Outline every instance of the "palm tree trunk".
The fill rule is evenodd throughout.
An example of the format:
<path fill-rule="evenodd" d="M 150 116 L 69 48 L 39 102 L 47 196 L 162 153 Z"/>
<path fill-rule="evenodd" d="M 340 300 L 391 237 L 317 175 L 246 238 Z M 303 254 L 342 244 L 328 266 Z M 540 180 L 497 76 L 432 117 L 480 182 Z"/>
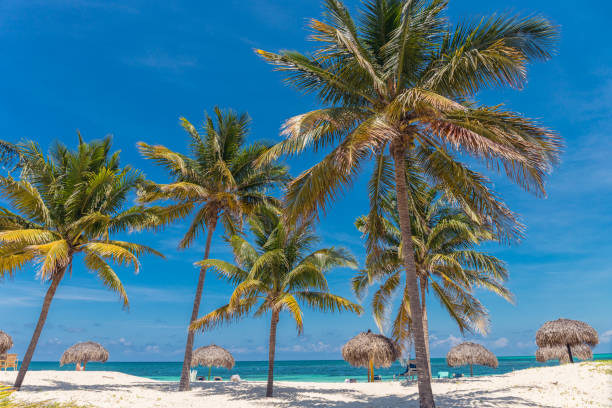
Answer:
<path fill-rule="evenodd" d="M 418 389 L 421 408 L 435 408 L 429 370 L 429 363 L 426 356 L 426 349 L 421 306 L 419 299 L 419 294 L 412 238 L 405 169 L 406 165 L 405 158 L 406 149 L 402 140 L 396 140 L 391 149 L 394 160 L 397 203 L 403 247 L 403 255 L 406 272 L 406 282 L 408 293 L 414 333 L 415 353 L 418 376 Z"/>
<path fill-rule="evenodd" d="M 191 365 L 195 332 L 188 329 L 188 333 L 184 357 L 184 363 L 182 369 L 179 387 L 179 391 L 190 391 L 190 377 L 189 377 Z M 197 319 L 201 302 L 204 283 L 206 275 L 206 267 L 202 267 L 200 270 L 199 278 L 194 301 L 192 313 L 190 321 L 190 325 Z M 209 257 L 211 242 L 217 222 L 216 218 L 208 227 L 208 230 L 205 249 L 204 259 L 208 259 Z"/>
<path fill-rule="evenodd" d="M 426 300 L 426 294 L 427 282 L 425 277 L 420 278 L 421 299 L 423 323 L 423 327 L 425 342 L 426 354 L 426 358 L 429 364 L 429 373 L 430 377 L 432 376 L 431 367 L 430 346 L 429 342 L 428 327 L 428 322 Z"/>
<path fill-rule="evenodd" d="M 268 377 L 266 393 L 266 397 L 272 397 L 273 395 L 274 364 L 275 355 L 276 335 L 277 327 L 279 319 L 279 310 L 273 310 L 270 328 L 269 343 L 269 358 Z"/>
<path fill-rule="evenodd" d="M 52 301 L 58 287 L 66 271 L 66 267 L 62 267 L 53 277 L 50 285 L 46 293 L 40 315 L 32 337 L 27 350 L 25 354 L 14 385 L 15 390 L 19 390 L 23 382 L 31 361 L 44 326 L 50 307 Z"/>

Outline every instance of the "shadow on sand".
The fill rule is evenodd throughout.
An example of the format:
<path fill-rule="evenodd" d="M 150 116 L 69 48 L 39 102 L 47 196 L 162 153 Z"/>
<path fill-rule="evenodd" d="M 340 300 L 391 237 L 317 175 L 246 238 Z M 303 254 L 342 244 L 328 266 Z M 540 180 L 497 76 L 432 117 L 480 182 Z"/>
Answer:
<path fill-rule="evenodd" d="M 275 384 L 275 395 L 273 399 L 265 398 L 265 383 L 245 382 L 241 383 L 219 382 L 197 382 L 192 384 L 192 391 L 195 395 L 204 397 L 216 394 L 225 394 L 229 400 L 238 402 L 243 401 L 262 406 L 318 408 L 326 407 L 335 408 L 363 408 L 370 407 L 391 408 L 395 407 L 410 408 L 419 408 L 416 387 L 406 386 L 401 388 L 403 395 L 388 395 L 378 396 L 365 393 L 355 387 L 330 389 L 321 388 L 310 390 L 303 387 L 294 387 L 287 383 Z M 507 389 L 502 388 L 485 391 L 455 391 L 451 393 L 435 395 L 436 405 L 439 408 L 508 408 L 518 406 L 541 408 L 556 408 L 552 406 L 538 404 L 533 401 L 511 396 L 497 395 Z M 76 390 L 92 392 L 126 391 L 138 387 L 165 393 L 179 392 L 176 383 L 150 382 L 145 381 L 126 385 L 118 384 L 77 385 L 57 380 L 43 386 L 24 386 L 23 391 L 45 392 L 65 390 Z M 347 401 L 334 401 L 336 394 L 342 394 Z M 513 389 L 530 388 L 534 387 L 513 387 Z"/>

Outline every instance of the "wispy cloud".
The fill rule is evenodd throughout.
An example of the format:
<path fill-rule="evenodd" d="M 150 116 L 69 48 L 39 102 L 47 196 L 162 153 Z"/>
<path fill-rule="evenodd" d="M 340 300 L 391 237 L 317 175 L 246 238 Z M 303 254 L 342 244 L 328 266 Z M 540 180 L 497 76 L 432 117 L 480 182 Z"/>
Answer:
<path fill-rule="evenodd" d="M 509 341 L 507 338 L 503 337 L 501 337 L 493 342 L 492 344 L 493 346 L 498 348 L 502 348 L 506 347 L 509 343 Z"/>
<path fill-rule="evenodd" d="M 157 288 L 141 286 L 126 286 L 126 291 L 132 302 L 136 300 L 140 302 L 171 303 L 182 303 L 193 296 L 192 288 Z M 46 290 L 46 286 L 33 283 L 20 283 L 11 283 L 10 290 L 0 296 L 0 305 L 15 306 L 39 306 Z M 91 302 L 101 302 L 105 303 L 118 302 L 116 294 L 107 290 L 80 286 L 68 285 L 60 286 L 55 297 L 56 300 Z"/>
<path fill-rule="evenodd" d="M 430 336 L 431 346 L 433 348 L 444 346 L 447 347 L 452 347 L 459 344 L 463 341 L 462 339 L 451 334 L 447 337 L 441 339 L 434 335 Z"/>
<path fill-rule="evenodd" d="M 600 335 L 600 343 L 605 344 L 610 343 L 612 340 L 612 330 L 607 330 Z"/>

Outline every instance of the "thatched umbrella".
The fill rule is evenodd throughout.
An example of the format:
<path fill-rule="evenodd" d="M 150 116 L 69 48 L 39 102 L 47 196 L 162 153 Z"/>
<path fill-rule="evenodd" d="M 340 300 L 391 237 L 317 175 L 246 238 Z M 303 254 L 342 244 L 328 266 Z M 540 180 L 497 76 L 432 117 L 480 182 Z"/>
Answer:
<path fill-rule="evenodd" d="M 484 347 L 482 345 L 470 342 L 464 342 L 452 348 L 447 354 L 446 360 L 448 365 L 452 367 L 467 365 L 470 365 L 470 376 L 473 376 L 473 365 L 482 365 L 494 368 L 498 368 L 498 361 L 495 355 Z"/>
<path fill-rule="evenodd" d="M 565 347 L 569 356 L 569 361 L 573 363 L 572 346 L 585 345 L 593 347 L 599 343 L 598 334 L 591 326 L 584 322 L 562 318 L 552 321 L 547 322 L 536 332 L 536 343 L 540 348 L 547 347 Z"/>
<path fill-rule="evenodd" d="M 191 364 L 192 367 L 197 366 L 207 366 L 209 369 L 208 379 L 210 380 L 212 367 L 223 367 L 229 369 L 234 368 L 235 360 L 229 351 L 219 346 L 213 344 L 208 346 L 197 348 L 193 353 Z"/>
<path fill-rule="evenodd" d="M 0 330 L 0 355 L 4 354 L 8 350 L 13 347 L 13 341 L 10 335 Z"/>
<path fill-rule="evenodd" d="M 106 362 L 109 357 L 109 353 L 104 347 L 97 343 L 89 341 L 87 342 L 78 343 L 68 348 L 61 357 L 60 362 L 60 366 L 67 364 L 75 363 L 77 371 L 82 365 L 82 370 L 85 370 L 86 365 L 89 361 Z"/>
<path fill-rule="evenodd" d="M 380 334 L 374 334 L 369 330 L 359 334 L 347 342 L 342 348 L 342 355 L 345 361 L 356 367 L 368 367 L 368 381 L 373 381 L 374 373 L 374 367 L 388 367 L 399 358 L 401 353 L 399 348 L 394 341 Z"/>
<path fill-rule="evenodd" d="M 559 362 L 564 364 L 570 362 L 570 355 L 568 352 L 567 347 L 563 346 L 554 347 L 546 346 L 537 349 L 535 356 L 537 361 L 541 362 L 545 362 L 549 360 L 559 360 Z M 586 344 L 580 344 L 578 345 L 570 346 L 572 357 L 576 357 L 582 360 L 589 360 L 593 358 L 592 349 Z"/>

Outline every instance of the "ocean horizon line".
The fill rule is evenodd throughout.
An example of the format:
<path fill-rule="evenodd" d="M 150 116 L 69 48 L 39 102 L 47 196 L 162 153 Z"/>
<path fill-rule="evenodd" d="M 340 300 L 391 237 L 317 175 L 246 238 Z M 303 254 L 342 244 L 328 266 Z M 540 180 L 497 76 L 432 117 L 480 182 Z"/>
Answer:
<path fill-rule="evenodd" d="M 172 361 L 168 360 L 113 360 L 109 359 L 106 363 L 183 363 L 179 360 Z M 341 359 L 277 359 L 276 362 L 302 362 L 306 361 L 311 362 L 341 362 L 345 360 Z M 535 355 L 497 355 L 497 359 L 535 359 Z M 597 353 L 593 355 L 593 360 L 600 359 L 612 359 L 612 353 Z M 263 362 L 267 363 L 267 359 L 255 360 L 242 360 L 236 359 L 235 362 L 246 363 L 261 363 Z M 42 363 L 57 363 L 59 360 L 34 360 L 31 362 Z M 447 357 L 431 357 L 432 360 L 439 360 L 444 359 Z M 97 364 L 103 364 L 102 362 Z"/>

